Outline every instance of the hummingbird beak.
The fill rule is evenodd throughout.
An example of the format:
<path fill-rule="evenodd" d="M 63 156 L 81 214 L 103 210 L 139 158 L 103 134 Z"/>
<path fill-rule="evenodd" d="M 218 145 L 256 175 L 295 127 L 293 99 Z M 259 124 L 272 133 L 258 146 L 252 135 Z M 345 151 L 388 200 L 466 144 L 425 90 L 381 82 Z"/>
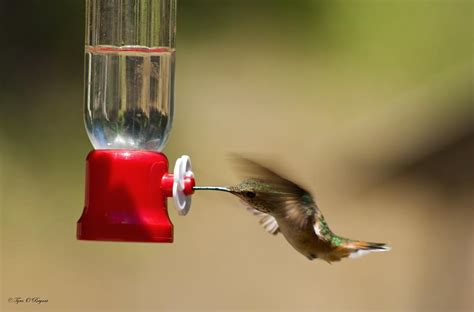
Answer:
<path fill-rule="evenodd" d="M 218 191 L 229 192 L 233 192 L 227 187 L 220 187 L 208 186 L 202 187 L 194 186 L 193 189 L 194 191 L 199 190 L 205 190 Z"/>

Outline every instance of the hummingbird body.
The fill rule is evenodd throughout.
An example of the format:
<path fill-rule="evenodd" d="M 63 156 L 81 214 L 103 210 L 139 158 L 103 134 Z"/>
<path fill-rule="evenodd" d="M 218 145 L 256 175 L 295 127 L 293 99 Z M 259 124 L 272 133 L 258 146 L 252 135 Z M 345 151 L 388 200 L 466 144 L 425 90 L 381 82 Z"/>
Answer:
<path fill-rule="evenodd" d="M 241 160 L 251 176 L 236 186 L 213 188 L 201 188 L 197 187 L 194 189 L 214 189 L 229 192 L 240 198 L 249 208 L 252 213 L 260 217 L 260 222 L 267 232 L 275 235 L 281 233 L 290 244 L 299 252 L 311 260 L 320 259 L 330 262 L 339 261 L 343 258 L 359 256 L 371 252 L 386 251 L 390 248 L 384 244 L 366 242 L 348 239 L 335 235 L 330 229 L 310 193 L 291 181 L 284 178 L 270 170 L 250 160 Z"/>

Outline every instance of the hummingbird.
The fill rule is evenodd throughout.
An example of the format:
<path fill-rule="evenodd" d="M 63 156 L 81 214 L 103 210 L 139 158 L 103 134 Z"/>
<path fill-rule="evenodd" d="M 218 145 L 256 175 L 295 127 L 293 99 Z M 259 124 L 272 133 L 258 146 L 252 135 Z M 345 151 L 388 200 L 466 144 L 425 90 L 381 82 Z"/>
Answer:
<path fill-rule="evenodd" d="M 364 255 L 368 253 L 388 251 L 390 247 L 383 243 L 375 243 L 349 239 L 337 235 L 331 231 L 324 217 L 310 193 L 295 183 L 281 176 L 268 168 L 248 159 L 240 158 L 240 162 L 249 173 L 243 181 L 237 185 L 224 187 L 216 186 L 199 187 L 195 185 L 194 190 L 211 190 L 228 192 L 238 197 L 247 205 L 247 209 L 259 218 L 259 222 L 268 233 L 275 235 L 281 233 L 289 243 L 300 253 L 310 260 L 320 259 L 329 263 L 339 261 L 344 258 L 352 258 Z"/>

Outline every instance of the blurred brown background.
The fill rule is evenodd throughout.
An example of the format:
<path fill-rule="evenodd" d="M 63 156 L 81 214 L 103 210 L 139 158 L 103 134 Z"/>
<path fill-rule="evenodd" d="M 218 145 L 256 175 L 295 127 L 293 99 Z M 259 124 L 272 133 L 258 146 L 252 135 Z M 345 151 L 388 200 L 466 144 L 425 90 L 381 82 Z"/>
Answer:
<path fill-rule="evenodd" d="M 217 1 L 179 0 L 175 118 L 173 131 L 165 152 L 172 162 L 183 153 L 191 156 L 198 183 L 224 185 L 239 181 L 226 156 L 232 152 L 255 155 L 256 159 L 272 158 L 276 168 L 314 192 L 333 231 L 354 238 L 390 243 L 393 251 L 330 265 L 320 261 L 309 261 L 292 249 L 281 236 L 273 237 L 265 233 L 237 199 L 222 193 L 197 193 L 189 216 L 179 217 L 170 205 L 170 214 L 175 226 L 175 241 L 172 245 L 89 242 L 75 241 L 75 224 L 82 211 L 84 191 L 84 159 L 91 147 L 83 126 L 83 65 L 84 1 L 5 1 L 0 1 L 0 23 L 2 72 L 0 83 L 0 174 L 2 311 L 473 311 L 474 278 L 474 188 L 473 1 Z M 10 297 L 40 297 L 50 302 L 39 305 L 8 303 Z"/>

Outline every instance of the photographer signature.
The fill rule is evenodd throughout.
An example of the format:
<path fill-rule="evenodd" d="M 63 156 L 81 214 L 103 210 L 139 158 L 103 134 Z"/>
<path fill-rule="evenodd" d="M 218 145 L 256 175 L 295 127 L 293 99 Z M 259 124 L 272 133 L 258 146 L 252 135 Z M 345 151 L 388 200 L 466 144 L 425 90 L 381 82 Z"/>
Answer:
<path fill-rule="evenodd" d="M 37 304 L 48 303 L 48 299 L 46 299 L 39 297 L 10 297 L 8 300 L 9 303 L 20 304 L 24 303 L 29 304 Z"/>

